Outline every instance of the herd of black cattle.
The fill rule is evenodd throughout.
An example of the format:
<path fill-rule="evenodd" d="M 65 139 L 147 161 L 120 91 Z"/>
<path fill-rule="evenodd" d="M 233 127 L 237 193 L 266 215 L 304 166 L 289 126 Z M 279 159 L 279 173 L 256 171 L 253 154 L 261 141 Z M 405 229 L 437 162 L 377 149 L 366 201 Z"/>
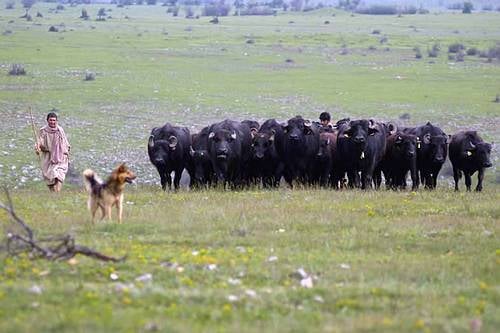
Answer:
<path fill-rule="evenodd" d="M 203 188 L 218 185 L 236 188 L 261 184 L 264 188 L 278 187 L 282 177 L 291 186 L 298 184 L 338 188 L 345 187 L 367 189 L 380 187 L 383 173 L 387 189 L 406 189 L 407 174 L 411 176 L 412 190 L 418 189 L 420 182 L 428 189 L 435 189 L 438 175 L 448 154 L 452 164 L 456 191 L 463 171 L 467 190 L 471 190 L 471 175 L 478 170 L 478 183 L 475 191 L 481 191 L 485 168 L 493 166 L 490 160 L 491 145 L 487 143 L 474 131 L 464 131 L 451 136 L 446 135 L 440 128 L 428 123 L 422 126 L 398 128 L 394 124 L 364 120 L 343 119 L 332 125 L 323 125 L 297 116 L 282 124 L 271 118 L 261 125 L 257 122 L 246 120 L 241 122 L 225 120 L 203 128 L 199 133 L 191 134 L 188 128 L 174 126 L 168 123 L 152 130 L 148 142 L 149 159 L 159 172 L 162 188 L 172 187 L 171 173 L 174 172 L 173 187 L 177 189 L 184 168 L 189 173 L 191 181 L 190 186 Z"/>

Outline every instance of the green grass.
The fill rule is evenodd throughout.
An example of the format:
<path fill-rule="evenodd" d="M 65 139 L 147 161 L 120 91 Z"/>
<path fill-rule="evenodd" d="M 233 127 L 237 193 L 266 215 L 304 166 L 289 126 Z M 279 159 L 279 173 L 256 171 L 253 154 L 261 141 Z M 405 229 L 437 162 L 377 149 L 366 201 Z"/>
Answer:
<path fill-rule="evenodd" d="M 448 191 L 410 193 L 336 192 L 318 190 L 222 192 L 217 191 L 166 193 L 146 188 L 131 189 L 126 195 L 125 222 L 121 225 L 104 221 L 91 227 L 85 207 L 85 193 L 69 189 L 60 196 L 47 196 L 27 191 L 14 191 L 14 201 L 18 212 L 40 235 L 71 231 L 77 242 L 116 256 L 128 254 L 127 262 L 119 264 L 107 264 L 80 257 L 76 265 L 31 261 L 24 257 L 4 259 L 0 264 L 0 331 L 30 331 L 35 327 L 42 331 L 137 331 L 154 322 L 161 330 L 186 331 L 263 331 L 394 331 L 468 331 L 470 321 L 477 317 L 482 320 L 484 332 L 494 332 L 500 323 L 499 256 L 499 210 L 496 204 L 500 198 L 496 190 L 478 194 L 458 194 Z M 318 277 L 311 289 L 303 288 L 293 274 L 299 267 Z M 152 281 L 143 283 L 134 280 L 145 272 L 153 275 Z M 35 284 L 44 290 L 39 296 L 27 290 Z M 185 269 L 181 272 L 166 267 L 165 263 L 174 263 Z M 112 271 L 119 275 L 119 281 L 109 279 Z M 236 296 L 238 301 L 229 301 L 230 294 Z M 212 271 L 206 268 L 213 263 L 217 268 Z M 278 260 L 269 262 L 270 256 L 276 256 Z"/>
<path fill-rule="evenodd" d="M 85 5 L 93 20 L 79 21 L 82 6 L 70 7 L 56 14 L 48 12 L 56 4 L 36 3 L 30 13 L 41 12 L 45 17 L 29 22 L 19 18 L 23 13 L 19 3 L 14 11 L 0 7 L 0 182 L 10 187 L 17 212 L 37 231 L 37 236 L 68 232 L 75 235 L 77 242 L 108 254 L 129 256 L 125 263 L 107 264 L 78 256 L 76 265 L 2 257 L 0 261 L 0 332 L 64 331 L 145 331 L 155 329 L 178 332 L 204 331 L 465 332 L 469 332 L 472 319 L 482 320 L 482 332 L 496 332 L 500 326 L 499 174 L 495 167 L 487 171 L 484 193 L 450 192 L 449 178 L 440 178 L 438 192 L 381 192 L 299 190 L 225 192 L 215 191 L 164 193 L 158 190 L 158 178 L 144 151 L 150 129 L 167 121 L 192 127 L 193 131 L 222 118 L 284 120 L 297 114 L 316 119 L 321 111 L 331 111 L 334 119 L 368 117 L 391 121 L 406 112 L 412 116 L 407 125 L 416 125 L 429 120 L 440 125 L 449 135 L 461 129 L 477 129 L 486 140 L 499 142 L 500 104 L 491 102 L 500 91 L 500 62 L 467 56 L 461 64 L 447 60 L 447 46 L 456 42 L 485 51 L 500 40 L 500 14 L 491 12 L 466 15 L 446 13 L 397 17 L 356 16 L 330 9 L 306 13 L 281 13 L 275 17 L 223 17 L 217 26 L 204 17 L 194 21 L 165 15 L 166 7 L 136 6 L 121 9 L 110 5 L 112 19 L 102 22 L 93 21 L 100 5 Z M 33 146 L 28 106 L 32 106 L 37 126 L 43 125 L 46 112 L 55 107 L 72 145 L 72 168 L 77 177 L 84 168 L 93 167 L 103 176 L 117 163 L 125 160 L 138 175 L 139 186 L 127 189 L 124 225 L 106 222 L 90 226 L 85 195 L 77 185 L 67 183 L 61 196 L 50 196 L 41 181 Z M 300 268 L 318 277 L 311 289 L 303 288 L 293 274 Z M 6 74 L 13 63 L 23 63 L 28 75 L 15 78 Z M 442 50 L 438 58 L 428 58 L 426 50 L 439 42 Z M 13 226 L 4 212 L 0 212 L 1 227 L 7 231 Z M 146 272 L 153 275 L 152 282 L 138 283 L 135 279 Z M 96 72 L 96 81 L 83 81 L 86 70 Z M 43 288 L 39 296 L 28 291 L 34 284 Z M 424 59 L 415 59 L 414 46 L 421 48 Z M 60 28 L 60 33 L 48 33 L 51 24 Z M 168 267 L 167 263 L 180 265 L 182 272 Z M 119 281 L 109 279 L 112 272 L 118 273 Z M 216 264 L 217 270 L 207 270 L 208 264 Z M 388 43 L 378 42 L 385 35 Z"/>

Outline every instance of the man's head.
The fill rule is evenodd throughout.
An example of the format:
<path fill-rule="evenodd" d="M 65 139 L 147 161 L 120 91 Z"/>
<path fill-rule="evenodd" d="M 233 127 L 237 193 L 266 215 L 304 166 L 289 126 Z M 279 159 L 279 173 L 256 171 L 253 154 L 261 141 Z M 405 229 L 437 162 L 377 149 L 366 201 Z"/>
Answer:
<path fill-rule="evenodd" d="M 331 117 L 329 113 L 327 112 L 322 112 L 319 117 L 320 121 L 320 123 L 324 126 L 325 126 L 329 124 L 331 120 Z"/>
<path fill-rule="evenodd" d="M 47 122 L 49 126 L 49 127 L 54 128 L 58 127 L 57 126 L 57 115 L 53 112 L 49 112 L 47 116 Z"/>

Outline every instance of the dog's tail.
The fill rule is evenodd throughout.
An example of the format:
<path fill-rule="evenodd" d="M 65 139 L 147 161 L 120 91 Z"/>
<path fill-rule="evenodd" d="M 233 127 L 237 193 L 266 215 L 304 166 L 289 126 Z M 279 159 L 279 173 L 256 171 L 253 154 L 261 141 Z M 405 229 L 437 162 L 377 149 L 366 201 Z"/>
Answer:
<path fill-rule="evenodd" d="M 87 191 L 90 193 L 95 186 L 100 184 L 102 183 L 94 171 L 90 169 L 87 169 L 83 171 L 83 177 L 84 185 Z"/>

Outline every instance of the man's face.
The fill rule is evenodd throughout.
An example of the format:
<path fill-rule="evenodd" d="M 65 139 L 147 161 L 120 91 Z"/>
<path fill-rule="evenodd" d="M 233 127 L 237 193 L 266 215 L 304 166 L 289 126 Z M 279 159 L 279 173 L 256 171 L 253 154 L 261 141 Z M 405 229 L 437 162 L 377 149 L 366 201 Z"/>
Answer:
<path fill-rule="evenodd" d="M 48 122 L 49 127 L 54 128 L 58 127 L 57 126 L 57 118 L 53 117 L 49 117 L 51 118 L 48 118 L 47 122 Z"/>
<path fill-rule="evenodd" d="M 327 120 L 320 120 L 321 125 L 325 126 L 328 125 L 329 121 Z"/>

